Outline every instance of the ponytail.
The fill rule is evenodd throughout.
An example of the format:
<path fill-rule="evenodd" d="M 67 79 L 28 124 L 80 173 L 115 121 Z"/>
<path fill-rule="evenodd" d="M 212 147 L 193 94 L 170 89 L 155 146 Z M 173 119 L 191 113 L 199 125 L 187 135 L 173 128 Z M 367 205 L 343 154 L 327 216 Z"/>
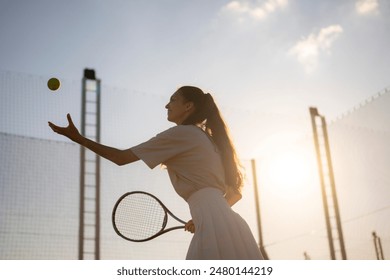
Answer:
<path fill-rule="evenodd" d="M 243 175 L 241 171 L 241 165 L 238 158 L 232 141 L 229 135 L 228 129 L 213 98 L 209 93 L 204 94 L 202 90 L 196 87 L 188 86 L 183 86 L 178 91 L 183 96 L 186 101 L 194 103 L 195 111 L 181 124 L 186 125 L 202 125 L 206 133 L 212 138 L 220 153 L 225 173 L 225 182 L 227 186 L 240 193 L 241 193 L 241 188 L 243 184 Z"/>

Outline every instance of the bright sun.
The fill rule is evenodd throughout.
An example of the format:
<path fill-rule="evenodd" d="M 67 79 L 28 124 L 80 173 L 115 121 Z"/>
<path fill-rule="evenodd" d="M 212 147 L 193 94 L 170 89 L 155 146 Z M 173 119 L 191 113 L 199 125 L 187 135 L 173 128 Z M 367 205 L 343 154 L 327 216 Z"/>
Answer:
<path fill-rule="evenodd" d="M 277 154 L 269 158 L 267 165 L 265 170 L 268 181 L 272 186 L 284 191 L 297 191 L 308 185 L 308 183 L 312 177 L 314 171 L 313 165 L 308 158 L 305 153 L 300 152 L 296 151 L 285 151 L 285 152 Z"/>

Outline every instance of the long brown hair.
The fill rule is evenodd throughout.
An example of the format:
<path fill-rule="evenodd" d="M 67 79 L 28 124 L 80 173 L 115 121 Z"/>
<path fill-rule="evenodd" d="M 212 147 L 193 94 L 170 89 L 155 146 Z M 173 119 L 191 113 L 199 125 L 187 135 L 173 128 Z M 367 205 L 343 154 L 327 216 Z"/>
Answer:
<path fill-rule="evenodd" d="M 178 91 L 184 98 L 187 102 L 193 102 L 195 110 L 181 125 L 197 125 L 201 124 L 205 131 L 213 140 L 218 149 L 221 154 L 222 162 L 224 166 L 225 174 L 225 182 L 229 188 L 230 187 L 237 191 L 241 192 L 241 188 L 243 184 L 243 178 L 242 167 L 237 156 L 235 149 L 228 131 L 228 129 L 213 98 L 209 93 L 205 94 L 201 89 L 193 86 L 184 86 L 178 89 Z"/>

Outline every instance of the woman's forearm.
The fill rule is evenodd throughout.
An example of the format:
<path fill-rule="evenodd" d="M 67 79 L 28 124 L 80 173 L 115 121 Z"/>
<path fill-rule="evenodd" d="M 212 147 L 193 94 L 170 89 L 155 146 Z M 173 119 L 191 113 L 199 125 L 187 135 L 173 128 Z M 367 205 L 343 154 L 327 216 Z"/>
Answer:
<path fill-rule="evenodd" d="M 81 136 L 74 140 L 76 142 L 92 151 L 102 157 L 118 165 L 122 165 L 130 163 L 138 160 L 138 157 L 135 156 L 131 151 L 132 150 L 121 150 L 111 147 L 103 145 L 99 143 L 93 141 L 80 135 Z"/>
<path fill-rule="evenodd" d="M 85 147 L 94 152 L 100 156 L 105 158 L 119 165 L 123 165 L 129 163 L 139 160 L 139 159 L 130 149 L 126 150 L 121 150 L 114 148 L 106 146 L 91 140 L 81 135 L 78 130 L 75 126 L 70 115 L 71 114 L 67 114 L 68 123 L 68 127 L 61 127 L 49 122 L 48 123 L 51 129 L 55 132 L 66 137 L 75 142 Z"/>

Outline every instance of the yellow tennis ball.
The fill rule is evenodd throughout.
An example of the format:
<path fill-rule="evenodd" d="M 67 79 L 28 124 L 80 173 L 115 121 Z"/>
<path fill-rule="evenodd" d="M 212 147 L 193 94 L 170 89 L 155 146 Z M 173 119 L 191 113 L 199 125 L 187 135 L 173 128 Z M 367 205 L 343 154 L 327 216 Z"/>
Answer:
<path fill-rule="evenodd" d="M 56 78 L 51 78 L 50 80 L 49 78 L 47 85 L 50 90 L 55 91 L 59 89 L 60 87 L 60 81 Z"/>

